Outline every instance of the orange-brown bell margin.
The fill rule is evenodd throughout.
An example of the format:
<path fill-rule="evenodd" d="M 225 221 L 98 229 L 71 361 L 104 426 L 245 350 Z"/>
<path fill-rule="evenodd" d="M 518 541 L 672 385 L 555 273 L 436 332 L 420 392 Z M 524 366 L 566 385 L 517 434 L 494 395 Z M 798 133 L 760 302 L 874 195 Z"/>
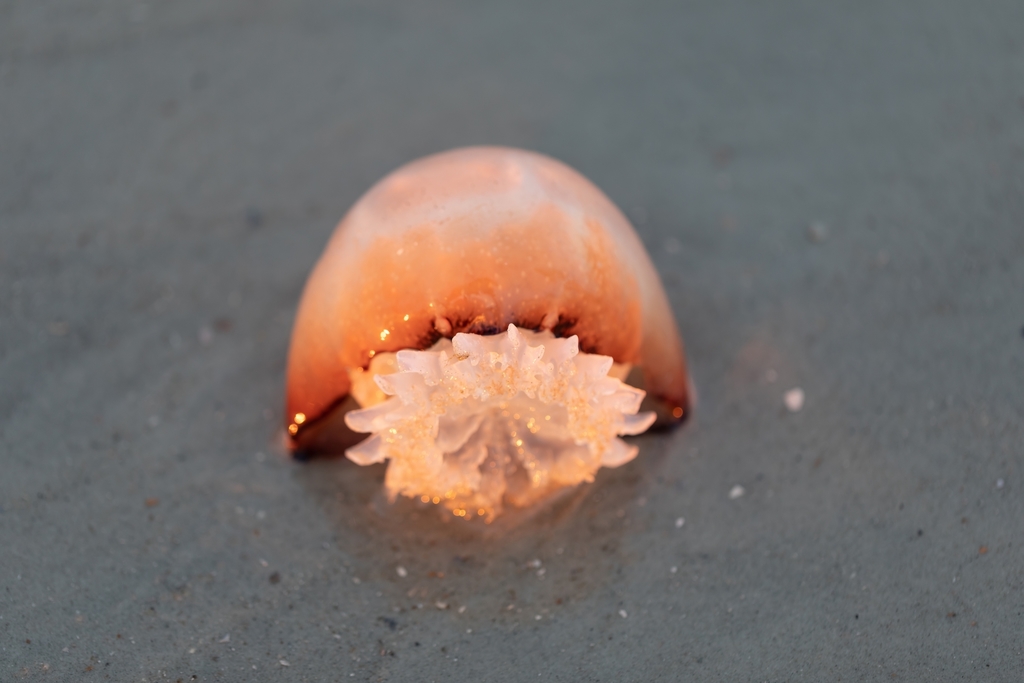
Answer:
<path fill-rule="evenodd" d="M 659 426 L 683 420 L 691 405 L 683 345 L 659 277 L 629 221 L 599 189 L 567 165 L 539 154 L 510 148 L 478 147 L 454 150 L 411 162 L 379 181 L 346 213 L 307 282 L 295 321 L 288 360 L 285 425 L 293 452 L 340 451 L 364 437 L 346 430 L 339 416 L 356 405 L 349 395 L 349 368 L 366 367 L 375 353 L 431 346 L 439 337 L 464 332 L 484 334 L 503 332 L 510 323 L 528 329 L 550 328 L 558 336 L 579 335 L 581 351 L 608 355 L 635 368 L 628 381 L 648 391 L 647 409 L 657 410 Z"/>

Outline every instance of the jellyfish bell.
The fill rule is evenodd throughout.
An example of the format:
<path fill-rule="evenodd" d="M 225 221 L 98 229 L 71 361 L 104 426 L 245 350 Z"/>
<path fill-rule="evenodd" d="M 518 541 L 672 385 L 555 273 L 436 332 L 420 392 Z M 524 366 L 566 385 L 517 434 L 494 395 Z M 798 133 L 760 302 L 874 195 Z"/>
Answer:
<path fill-rule="evenodd" d="M 385 482 L 389 497 L 403 495 L 446 507 L 456 517 L 492 519 L 506 505 L 527 506 L 556 489 L 592 479 L 598 467 L 627 463 L 637 452 L 618 437 L 681 421 L 692 404 L 682 343 L 658 274 L 628 220 L 598 188 L 568 166 L 540 154 L 508 148 L 476 147 L 437 154 L 406 164 L 377 183 L 350 210 L 338 226 L 305 286 L 294 327 L 288 361 L 286 430 L 293 453 L 342 452 L 359 465 L 389 461 Z"/>

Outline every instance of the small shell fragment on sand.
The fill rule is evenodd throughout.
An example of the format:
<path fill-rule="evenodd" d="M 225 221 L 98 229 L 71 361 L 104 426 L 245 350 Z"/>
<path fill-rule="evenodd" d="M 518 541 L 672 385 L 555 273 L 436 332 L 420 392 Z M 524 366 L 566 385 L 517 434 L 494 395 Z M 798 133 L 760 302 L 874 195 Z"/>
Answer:
<path fill-rule="evenodd" d="M 784 403 L 787 409 L 791 412 L 799 412 L 804 405 L 805 397 L 804 391 L 798 387 L 787 391 L 784 395 Z"/>
<path fill-rule="evenodd" d="M 734 500 L 739 498 L 745 495 L 745 488 L 739 485 L 735 485 L 729 492 L 729 499 Z"/>
<path fill-rule="evenodd" d="M 683 527 L 685 523 L 685 519 L 682 517 L 678 517 L 675 521 L 675 526 L 677 529 Z"/>

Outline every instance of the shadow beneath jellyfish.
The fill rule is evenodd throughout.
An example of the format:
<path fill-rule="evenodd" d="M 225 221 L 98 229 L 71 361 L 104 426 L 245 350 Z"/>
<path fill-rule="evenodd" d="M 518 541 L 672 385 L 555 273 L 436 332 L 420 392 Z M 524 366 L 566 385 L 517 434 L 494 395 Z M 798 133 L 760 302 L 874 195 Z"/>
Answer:
<path fill-rule="evenodd" d="M 335 544 L 349 556 L 352 571 L 383 594 L 402 612 L 441 605 L 472 604 L 474 614 L 509 620 L 527 606 L 564 609 L 611 585 L 631 560 L 624 539 L 637 522 L 623 511 L 630 510 L 660 470 L 669 448 L 670 434 L 662 432 L 629 439 L 641 447 L 639 458 L 617 469 L 600 469 L 594 482 L 561 489 L 531 508 L 508 510 L 489 524 L 455 517 L 437 506 L 402 497 L 390 503 L 382 489 L 386 465 L 358 466 L 341 456 L 319 457 L 304 462 L 295 475 L 320 506 L 333 529 Z"/>

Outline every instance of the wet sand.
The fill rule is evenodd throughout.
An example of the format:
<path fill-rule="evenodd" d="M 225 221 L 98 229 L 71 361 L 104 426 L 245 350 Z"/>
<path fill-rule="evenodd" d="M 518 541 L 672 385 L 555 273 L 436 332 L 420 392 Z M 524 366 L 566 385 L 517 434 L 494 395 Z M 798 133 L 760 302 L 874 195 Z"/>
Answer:
<path fill-rule="evenodd" d="M 0 680 L 125 681 L 867 681 L 1020 680 L 1024 546 L 1024 5 L 1019 2 L 785 3 L 732 2 L 614 6 L 601 3 L 352 4 L 181 0 L 164 4 L 102 3 L 91 9 L 8 1 L 0 11 Z M 701 402 L 683 429 L 640 437 L 640 458 L 540 511 L 485 532 L 380 498 L 381 470 L 338 461 L 291 462 L 279 449 L 285 358 L 292 319 L 306 275 L 345 209 L 380 176 L 409 159 L 443 149 L 480 142 L 521 146 L 561 158 L 591 178 L 631 217 L 662 275 L 685 340 Z"/>

